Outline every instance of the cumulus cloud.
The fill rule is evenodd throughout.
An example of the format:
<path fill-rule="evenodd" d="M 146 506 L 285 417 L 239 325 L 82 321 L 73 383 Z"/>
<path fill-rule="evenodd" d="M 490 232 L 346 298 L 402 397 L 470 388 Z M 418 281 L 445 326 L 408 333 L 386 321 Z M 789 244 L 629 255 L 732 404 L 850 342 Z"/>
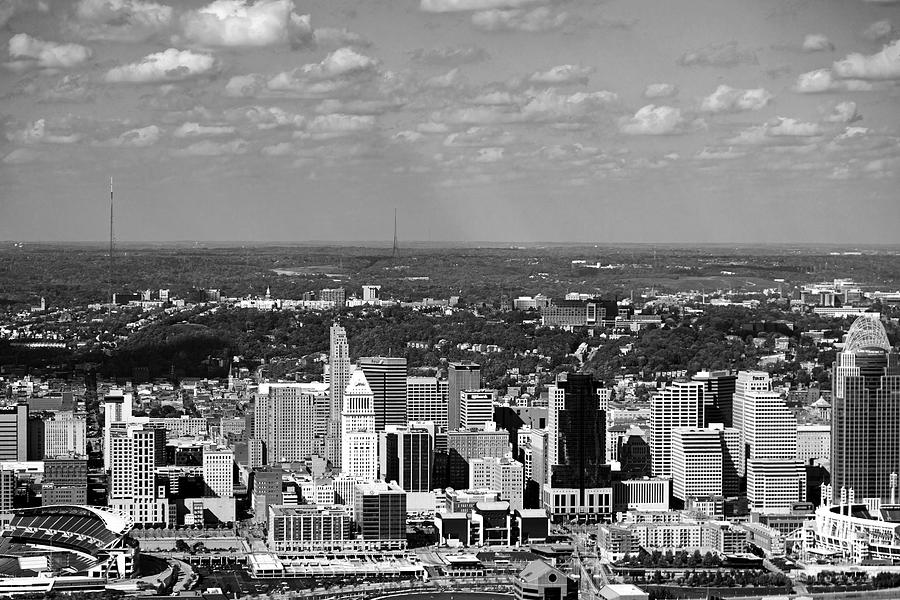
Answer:
<path fill-rule="evenodd" d="M 699 160 L 726 160 L 739 158 L 745 156 L 746 152 L 737 151 L 731 147 L 725 148 L 714 148 L 706 147 L 695 155 L 695 158 Z"/>
<path fill-rule="evenodd" d="M 446 147 L 483 147 L 490 146 L 497 147 L 511 144 L 516 140 L 516 136 L 505 130 L 492 127 L 471 127 L 463 132 L 450 133 L 444 140 L 442 144 Z"/>
<path fill-rule="evenodd" d="M 47 69 L 58 69 L 75 67 L 87 61 L 91 56 L 91 49 L 78 44 L 67 44 L 41 40 L 24 33 L 13 35 L 9 40 L 9 54 L 11 58 L 16 59 L 12 64 L 17 70 L 33 67 Z"/>
<path fill-rule="evenodd" d="M 540 2 L 542 0 L 421 0 L 420 5 L 421 10 L 428 12 L 435 12 L 439 13 L 448 12 L 479 11 L 494 9 L 503 9 L 516 8 Z"/>
<path fill-rule="evenodd" d="M 472 16 L 472 24 L 477 28 L 487 31 L 517 31 L 533 33 L 544 32 L 558 29 L 567 23 L 570 19 L 569 14 L 563 11 L 556 11 L 544 5 L 530 10 L 518 9 L 497 9 L 475 12 Z"/>
<path fill-rule="evenodd" d="M 877 80 L 883 80 L 900 79 L 900 39 L 891 44 L 887 45 L 879 52 L 872 55 L 866 55 L 854 53 L 833 64 L 833 71 L 838 77 L 846 79 Z"/>
<path fill-rule="evenodd" d="M 81 75 L 69 74 L 61 78 L 50 88 L 45 91 L 41 96 L 41 102 L 89 102 L 94 100 L 94 94 L 88 85 L 85 77 Z"/>
<path fill-rule="evenodd" d="M 753 51 L 739 48 L 737 42 L 732 42 L 717 44 L 712 44 L 696 50 L 686 52 L 678 59 L 677 63 L 684 66 L 733 67 L 742 64 L 758 64 L 758 59 Z"/>
<path fill-rule="evenodd" d="M 529 82 L 537 84 L 560 85 L 578 84 L 587 85 L 589 78 L 594 69 L 590 67 L 568 64 L 564 64 L 552 68 L 546 71 L 539 71 L 532 74 L 527 78 Z"/>
<path fill-rule="evenodd" d="M 246 153 L 248 144 L 245 140 L 239 138 L 226 142 L 218 142 L 211 140 L 203 140 L 192 144 L 184 148 L 177 149 L 173 152 L 176 156 L 189 157 L 193 156 L 210 157 L 228 155 L 237 155 Z"/>
<path fill-rule="evenodd" d="M 306 125 L 306 118 L 302 115 L 290 112 L 275 106 L 245 106 L 226 110 L 223 115 L 228 122 L 240 124 L 248 123 L 260 130 L 268 130 L 280 127 L 300 129 Z"/>
<path fill-rule="evenodd" d="M 295 132 L 294 136 L 300 138 L 310 138 L 316 140 L 323 140 L 346 136 L 373 130 L 376 125 L 375 117 L 368 115 L 349 115 L 336 113 L 327 115 L 321 115 L 310 121 L 306 130 L 301 132 Z"/>
<path fill-rule="evenodd" d="M 425 81 L 424 86 L 431 89 L 445 89 L 454 87 L 458 85 L 462 79 L 461 77 L 459 68 L 454 68 L 444 74 L 432 77 Z"/>
<path fill-rule="evenodd" d="M 292 0 L 257 0 L 254 4 L 244 0 L 216 0 L 207 6 L 185 12 L 181 17 L 181 24 L 184 36 L 192 42 L 206 46 L 245 47 L 260 47 L 291 43 L 295 45 L 303 44 L 311 40 L 313 35 L 309 15 L 300 15 L 294 11 L 294 6 Z"/>
<path fill-rule="evenodd" d="M 129 130 L 121 134 L 117 137 L 107 141 L 103 144 L 118 147 L 127 147 L 140 148 L 152 146 L 159 141 L 161 133 L 160 129 L 155 125 L 151 125 L 146 127 Z"/>
<path fill-rule="evenodd" d="M 643 107 L 637 111 L 633 117 L 622 120 L 620 124 L 620 130 L 624 133 L 632 135 L 664 135 L 677 133 L 681 131 L 685 124 L 685 120 L 678 108 L 662 105 L 658 106 L 651 104 Z"/>
<path fill-rule="evenodd" d="M 173 136 L 177 138 L 184 138 L 208 136 L 229 135 L 235 133 L 235 128 L 231 126 L 208 126 L 202 125 L 196 122 L 186 122 L 181 125 L 173 132 Z"/>
<path fill-rule="evenodd" d="M 139 42 L 169 29 L 173 20 L 173 9 L 169 6 L 150 1 L 138 0 L 79 0 L 75 13 L 75 19 L 65 25 L 66 29 L 82 39 L 102 41 Z"/>
<path fill-rule="evenodd" d="M 824 34 L 807 34 L 804 39 L 802 45 L 802 49 L 807 52 L 832 51 L 836 48 Z"/>
<path fill-rule="evenodd" d="M 824 131 L 820 124 L 809 122 L 805 122 L 790 118 L 779 117 L 774 120 L 765 124 L 748 128 L 742 131 L 736 136 L 730 139 L 728 143 L 739 145 L 753 145 L 771 143 L 780 138 L 810 138 L 822 135 Z"/>
<path fill-rule="evenodd" d="M 643 96 L 648 99 L 664 98 L 675 97 L 678 93 L 678 87 L 672 84 L 666 83 L 654 83 L 648 85 L 643 92 Z"/>
<path fill-rule="evenodd" d="M 473 46 L 452 46 L 448 47 L 427 49 L 416 49 L 409 52 L 410 57 L 413 61 L 425 64 L 454 66 L 456 65 L 469 64 L 483 61 L 489 58 L 489 54 L 482 48 Z"/>
<path fill-rule="evenodd" d="M 701 100 L 700 111 L 714 113 L 740 111 L 755 111 L 764 108 L 774 96 L 764 88 L 746 89 L 739 89 L 722 84 L 710 95 Z"/>
<path fill-rule="evenodd" d="M 315 112 L 319 114 L 326 114 L 337 113 L 361 115 L 378 115 L 398 110 L 403 107 L 403 103 L 398 101 L 373 99 L 369 100 L 365 99 L 342 99 L 330 98 L 322 101 L 315 107 Z"/>
<path fill-rule="evenodd" d="M 410 130 L 403 130 L 391 136 L 391 141 L 399 142 L 414 143 L 425 139 L 425 135 L 419 132 Z"/>
<path fill-rule="evenodd" d="M 316 97 L 332 94 L 370 77 L 377 72 L 378 61 L 355 51 L 351 48 L 345 47 L 332 52 L 320 62 L 307 64 L 294 70 L 279 73 L 266 82 L 267 90 L 278 92 L 289 92 L 303 96 Z M 226 89 L 233 86 L 231 81 Z"/>
<path fill-rule="evenodd" d="M 834 105 L 830 114 L 826 117 L 826 121 L 836 123 L 849 123 L 854 122 L 862 118 L 858 112 L 856 103 L 852 101 L 843 101 Z"/>
<path fill-rule="evenodd" d="M 35 161 L 43 155 L 39 152 L 26 148 L 18 148 L 5 155 L 2 162 L 6 164 L 16 165 L 26 164 Z"/>
<path fill-rule="evenodd" d="M 108 71 L 105 77 L 107 82 L 118 83 L 145 83 L 182 81 L 198 77 L 213 72 L 216 67 L 216 61 L 211 55 L 189 51 L 182 51 L 172 48 L 148 55 L 139 62 L 116 67 Z"/>
<path fill-rule="evenodd" d="M 60 144 L 69 144 L 79 142 L 83 137 L 77 133 L 66 133 L 53 131 L 53 127 L 49 126 L 46 119 L 41 118 L 30 123 L 21 129 L 15 130 L 7 134 L 7 139 L 14 142 L 29 144 L 41 143 Z"/>
<path fill-rule="evenodd" d="M 888 20 L 881 20 L 873 23 L 862 32 L 862 36 L 867 39 L 873 41 L 878 41 L 889 37 L 893 32 L 893 28 L 892 23 Z"/>
<path fill-rule="evenodd" d="M 365 47 L 369 46 L 370 42 L 361 36 L 345 28 L 341 29 L 335 28 L 316 28 L 313 33 L 313 38 L 317 47 L 329 49 L 335 49 L 348 46 Z"/>
<path fill-rule="evenodd" d="M 504 148 L 500 147 L 488 147 L 484 148 L 480 148 L 473 160 L 480 163 L 488 163 L 497 162 L 503 159 L 504 155 Z"/>
<path fill-rule="evenodd" d="M 531 122 L 538 123 L 553 123 L 559 126 L 567 124 L 573 125 L 586 120 L 601 111 L 607 110 L 618 102 L 617 95 L 609 91 L 583 92 L 571 94 L 561 94 L 554 88 L 543 90 L 529 90 L 516 97 L 514 103 L 509 105 L 480 105 L 453 110 L 443 116 L 438 114 L 434 115 L 433 120 L 468 125 L 482 125 Z"/>
<path fill-rule="evenodd" d="M 830 69 L 819 69 L 799 75 L 793 89 L 799 93 L 822 93 L 840 91 L 868 91 L 874 88 L 870 83 L 856 79 L 842 80 L 836 78 Z"/>

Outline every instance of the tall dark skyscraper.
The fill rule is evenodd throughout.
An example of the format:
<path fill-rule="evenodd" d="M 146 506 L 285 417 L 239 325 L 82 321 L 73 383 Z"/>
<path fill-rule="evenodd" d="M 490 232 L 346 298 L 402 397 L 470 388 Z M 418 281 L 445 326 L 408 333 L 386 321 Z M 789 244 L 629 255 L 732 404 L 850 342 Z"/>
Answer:
<path fill-rule="evenodd" d="M 330 329 L 329 368 L 330 393 L 328 430 L 326 436 L 326 455 L 336 469 L 341 467 L 342 442 L 341 437 L 341 416 L 343 408 L 343 396 L 350 377 L 349 347 L 345 328 L 334 322 Z"/>
<path fill-rule="evenodd" d="M 556 446 L 556 462 L 551 467 L 550 485 L 554 488 L 578 489 L 581 493 L 580 503 L 584 504 L 584 494 L 586 489 L 606 487 L 610 485 L 610 469 L 606 463 L 605 412 L 601 407 L 597 389 L 598 385 L 590 375 L 569 373 L 566 380 L 559 380 L 556 387 L 563 393 L 562 406 L 556 409 L 554 439 Z"/>
<path fill-rule="evenodd" d="M 900 366 L 897 353 L 892 350 L 883 326 L 880 321 L 861 315 L 852 325 L 846 337 L 843 351 L 839 353 L 833 367 L 832 404 L 832 487 L 835 499 L 840 497 L 841 489 L 853 490 L 856 499 L 879 498 L 885 501 L 890 501 L 890 474 L 900 472 Z"/>
<path fill-rule="evenodd" d="M 405 426 L 407 422 L 406 402 L 407 392 L 407 358 L 389 357 L 360 357 L 359 366 L 364 373 L 374 396 L 375 422 L 375 431 L 384 431 L 387 425 Z"/>
<path fill-rule="evenodd" d="M 726 427 L 732 427 L 733 421 L 733 399 L 736 387 L 736 381 L 737 377 L 733 372 L 725 370 L 718 371 L 700 371 L 692 377 L 693 381 L 704 383 L 704 411 L 703 426 L 707 427 L 711 423 L 722 423 Z"/>
<path fill-rule="evenodd" d="M 481 368 L 477 363 L 467 361 L 463 362 L 450 362 L 448 369 L 448 430 L 459 429 L 461 425 L 460 410 L 460 392 L 464 390 L 481 389 Z"/>

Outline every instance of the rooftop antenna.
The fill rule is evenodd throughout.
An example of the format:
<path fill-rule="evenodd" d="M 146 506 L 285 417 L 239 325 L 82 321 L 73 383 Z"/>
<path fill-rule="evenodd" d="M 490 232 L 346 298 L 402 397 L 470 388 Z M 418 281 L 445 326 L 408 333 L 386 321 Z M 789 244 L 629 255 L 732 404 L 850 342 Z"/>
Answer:
<path fill-rule="evenodd" d="M 395 207 L 394 212 L 394 232 L 392 254 L 392 258 L 397 258 L 399 250 L 398 248 L 397 225 L 397 211 Z"/>
<path fill-rule="evenodd" d="M 113 254 L 114 250 L 114 214 L 113 191 L 113 177 L 110 177 L 110 201 L 109 212 L 110 216 L 109 237 L 108 273 L 108 298 L 110 303 L 108 306 L 108 316 L 114 301 L 113 292 L 113 276 L 114 258 Z"/>

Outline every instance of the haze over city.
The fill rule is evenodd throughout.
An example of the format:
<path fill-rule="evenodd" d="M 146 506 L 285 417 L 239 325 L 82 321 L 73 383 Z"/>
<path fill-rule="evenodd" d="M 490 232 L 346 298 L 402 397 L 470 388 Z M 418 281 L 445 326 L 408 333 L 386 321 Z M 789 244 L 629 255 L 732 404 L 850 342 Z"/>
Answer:
<path fill-rule="evenodd" d="M 783 242 L 887 243 L 896 241 L 900 67 L 900 2 L 854 0 L 745 2 L 733 0 L 550 2 L 540 0 L 296 1 L 158 3 L 138 0 L 3 3 L 0 13 L 2 128 L 0 155 L 0 240 L 99 241 L 108 236 L 108 179 L 116 177 L 116 237 L 123 241 L 210 240 L 390 240 L 397 208 L 401 239 L 434 241 Z"/>

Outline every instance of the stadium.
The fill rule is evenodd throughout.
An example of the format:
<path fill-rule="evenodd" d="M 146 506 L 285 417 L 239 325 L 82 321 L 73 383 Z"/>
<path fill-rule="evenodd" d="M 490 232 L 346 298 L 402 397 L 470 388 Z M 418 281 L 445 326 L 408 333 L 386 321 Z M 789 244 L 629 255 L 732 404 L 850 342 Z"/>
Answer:
<path fill-rule="evenodd" d="M 137 544 L 127 536 L 133 526 L 132 521 L 118 512 L 91 506 L 57 505 L 13 510 L 13 517 L 0 532 L 0 594 L 85 590 L 103 590 L 109 582 L 128 578 L 133 575 L 139 552 Z"/>

